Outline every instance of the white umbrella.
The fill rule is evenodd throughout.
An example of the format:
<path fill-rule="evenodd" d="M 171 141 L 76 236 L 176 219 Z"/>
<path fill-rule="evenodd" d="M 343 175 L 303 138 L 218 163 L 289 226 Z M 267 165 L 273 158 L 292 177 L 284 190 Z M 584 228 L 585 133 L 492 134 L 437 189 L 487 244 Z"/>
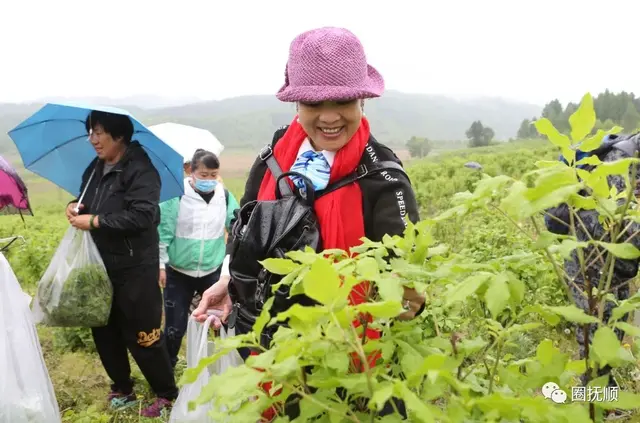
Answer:
<path fill-rule="evenodd" d="M 222 153 L 224 147 L 214 134 L 207 130 L 192 126 L 169 122 L 147 127 L 151 131 L 163 141 L 169 145 L 184 158 L 184 162 L 190 161 L 197 149 L 202 149 L 210 151 L 218 156 Z"/>

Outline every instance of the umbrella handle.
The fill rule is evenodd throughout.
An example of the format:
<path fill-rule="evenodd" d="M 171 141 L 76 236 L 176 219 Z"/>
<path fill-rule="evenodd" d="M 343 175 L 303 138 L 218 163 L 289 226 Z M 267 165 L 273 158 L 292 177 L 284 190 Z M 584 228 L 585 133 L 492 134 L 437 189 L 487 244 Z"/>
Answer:
<path fill-rule="evenodd" d="M 82 204 L 82 201 L 85 195 L 96 170 L 97 165 L 96 163 L 96 167 L 94 167 L 85 187 L 80 197 L 74 210 L 75 210 L 76 214 L 79 213 L 79 205 Z"/>

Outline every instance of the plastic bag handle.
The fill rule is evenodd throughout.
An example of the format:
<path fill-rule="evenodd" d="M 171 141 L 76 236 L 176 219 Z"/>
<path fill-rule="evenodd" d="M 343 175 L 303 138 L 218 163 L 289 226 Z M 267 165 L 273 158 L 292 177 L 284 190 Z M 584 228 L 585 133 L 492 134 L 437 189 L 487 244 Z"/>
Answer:
<path fill-rule="evenodd" d="M 203 352 L 206 357 L 208 339 L 207 341 L 208 332 L 212 321 L 217 317 L 214 315 L 210 315 L 203 324 L 202 332 L 200 341 L 198 347 L 198 355 L 199 359 L 203 358 Z"/>
<path fill-rule="evenodd" d="M 81 204 L 84 197 L 87 191 L 91 181 L 95 173 L 95 172 L 97 165 L 95 166 L 93 170 L 81 195 L 74 210 L 77 214 L 79 211 L 79 205 Z"/>

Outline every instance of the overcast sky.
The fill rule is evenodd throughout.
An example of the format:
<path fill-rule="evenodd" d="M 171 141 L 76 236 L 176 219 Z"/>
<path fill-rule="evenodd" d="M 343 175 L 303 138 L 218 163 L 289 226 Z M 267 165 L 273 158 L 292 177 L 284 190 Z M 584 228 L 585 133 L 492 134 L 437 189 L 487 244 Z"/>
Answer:
<path fill-rule="evenodd" d="M 385 0 L 328 0 L 320 1 L 298 0 L 208 0 L 204 1 L 124 0 L 7 0 L 0 4 L 0 102 L 26 101 L 48 96 L 101 96 L 118 97 L 147 94 L 171 97 L 197 97 L 204 100 L 251 94 L 274 94 L 281 86 L 290 41 L 299 33 L 318 26 L 340 26 L 349 28 L 362 40 L 370 63 L 382 73 L 388 89 L 422 93 L 495 96 L 542 104 L 557 96 L 561 101 L 578 100 L 587 90 L 595 94 L 606 89 L 640 92 L 639 58 L 635 24 L 640 16 L 640 0 L 594 0 Z"/>

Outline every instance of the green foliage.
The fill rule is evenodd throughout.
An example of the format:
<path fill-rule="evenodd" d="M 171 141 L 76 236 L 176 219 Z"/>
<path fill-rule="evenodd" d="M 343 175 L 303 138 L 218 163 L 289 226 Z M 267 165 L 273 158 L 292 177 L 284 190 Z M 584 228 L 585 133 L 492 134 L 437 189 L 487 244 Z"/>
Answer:
<path fill-rule="evenodd" d="M 627 107 L 623 116 L 621 123 L 625 131 L 632 132 L 636 130 L 640 125 L 640 114 L 636 108 L 636 107 L 632 101 L 627 102 Z"/>
<path fill-rule="evenodd" d="M 44 321 L 47 325 L 57 327 L 98 327 L 106 325 L 110 316 L 113 293 L 111 282 L 102 264 L 89 264 L 82 267 L 72 269 L 61 286 L 56 286 L 59 282 L 55 276 L 48 280 L 42 280 L 38 287 L 38 298 L 45 317 Z"/>
<path fill-rule="evenodd" d="M 538 119 L 534 118 L 530 121 L 529 119 L 524 119 L 521 124 L 515 138 L 524 140 L 531 139 L 539 138 L 539 134 L 535 128 L 534 123 Z"/>
<path fill-rule="evenodd" d="M 488 146 L 491 142 L 495 135 L 493 129 L 487 126 L 485 126 L 479 121 L 474 121 L 466 132 L 466 135 L 469 140 L 469 147 L 477 147 Z"/>
<path fill-rule="evenodd" d="M 640 126 L 640 114 L 637 110 L 640 106 L 640 99 L 636 98 L 634 94 L 625 92 L 615 93 L 606 90 L 593 99 L 588 108 L 593 115 L 595 123 L 590 126 L 592 135 L 599 130 L 606 131 L 620 125 L 627 133 L 634 133 Z M 568 134 L 573 127 L 570 118 L 578 110 L 579 105 L 569 102 L 564 109 L 559 100 L 555 99 L 544 105 L 541 117 L 547 119 L 561 134 Z M 523 139 L 538 138 L 538 134 L 529 131 L 529 125 L 538 119 L 534 118 L 531 122 L 526 118 L 521 124 L 516 138 Z"/>
<path fill-rule="evenodd" d="M 420 138 L 413 136 L 407 141 L 406 145 L 410 153 L 411 157 L 420 158 L 426 157 L 432 149 L 433 147 L 430 141 L 426 138 Z"/>
<path fill-rule="evenodd" d="M 64 327 L 60 328 L 54 328 L 54 347 L 60 352 L 74 352 L 78 351 L 95 352 L 96 350 L 90 328 L 84 327 L 80 328 L 72 327 Z"/>

